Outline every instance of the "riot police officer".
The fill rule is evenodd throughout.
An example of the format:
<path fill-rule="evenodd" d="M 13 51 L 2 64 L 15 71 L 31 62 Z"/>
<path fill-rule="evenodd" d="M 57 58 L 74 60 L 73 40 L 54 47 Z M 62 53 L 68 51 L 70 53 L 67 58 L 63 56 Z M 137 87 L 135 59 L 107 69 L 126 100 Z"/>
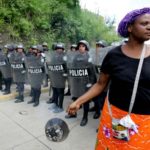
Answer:
<path fill-rule="evenodd" d="M 64 44 L 62 43 L 57 43 L 55 47 L 55 51 L 54 51 L 49 54 L 49 58 L 47 60 L 49 59 L 49 62 L 47 62 L 48 66 L 48 70 L 51 82 L 51 84 L 53 92 L 53 100 L 55 105 L 53 113 L 59 113 L 63 111 L 63 107 L 64 93 L 66 79 L 65 74 L 67 72 L 66 67 L 65 55 L 64 50 Z"/>
<path fill-rule="evenodd" d="M 54 95 L 52 91 L 52 95 L 46 103 L 49 104 L 54 103 Z M 52 44 L 52 49 L 51 47 L 52 51 L 54 51 L 57 44 L 56 42 Z M 50 84 L 49 91 L 49 95 L 51 95 L 52 88 L 52 84 Z M 50 80 L 51 82 L 49 71 L 49 70 L 47 67 L 48 77 Z M 50 60 L 48 59 L 50 58 L 46 57 L 46 63 Z M 47 51 L 46 51 L 46 55 L 47 57 L 49 52 Z M 46 64 L 47 66 L 48 68 L 48 64 Z"/>
<path fill-rule="evenodd" d="M 67 79 L 67 84 L 68 82 L 67 86 L 68 84 L 67 93 L 66 91 L 65 96 L 70 96 L 71 94 L 70 90 L 69 79 Z M 76 44 L 72 44 L 70 48 L 71 53 L 72 52 L 76 51 L 77 45 Z"/>
<path fill-rule="evenodd" d="M 2 78 L 1 66 L 0 68 L 0 90 L 3 90 L 2 85 L 3 76 Z M 2 53 L 2 47 L 0 45 L 0 53 Z"/>
<path fill-rule="evenodd" d="M 93 53 L 93 60 L 94 60 L 93 62 L 95 66 L 95 69 L 97 78 L 98 78 L 100 71 L 101 63 L 103 59 L 107 52 L 107 49 L 106 51 L 102 49 L 104 48 L 108 45 L 107 44 L 104 40 L 99 40 L 101 41 L 96 42 L 96 49 Z M 106 95 L 107 92 L 105 90 L 104 92 L 94 98 L 93 97 L 94 106 L 92 108 L 91 107 L 89 111 L 93 111 L 95 112 L 93 116 L 94 119 L 98 119 L 100 115 L 102 107 L 103 107 L 104 102 Z"/>
<path fill-rule="evenodd" d="M 107 45 L 106 41 L 102 40 L 101 40 L 97 42 L 96 43 L 96 48 L 103 48 L 107 46 Z"/>
<path fill-rule="evenodd" d="M 3 95 L 4 93 L 4 95 L 9 94 L 11 93 L 11 89 L 12 77 L 11 68 L 9 59 L 10 55 L 14 52 L 14 46 L 11 44 L 7 44 L 9 45 L 5 45 L 6 50 L 7 50 L 5 54 L 2 50 L 0 53 L 0 68 L 3 76 L 5 88 L 4 91 Z"/>
<path fill-rule="evenodd" d="M 72 44 L 70 48 L 71 51 L 76 51 L 77 49 L 77 45 L 76 44 Z"/>
<path fill-rule="evenodd" d="M 14 83 L 16 83 L 17 86 L 18 96 L 16 97 L 17 101 L 16 99 L 15 103 L 19 103 L 24 101 L 24 87 L 26 76 L 26 71 L 25 64 L 24 60 L 25 62 L 25 57 L 24 48 L 22 44 L 19 44 L 16 49 L 16 53 L 15 51 L 14 55 L 12 55 L 9 57 L 11 65 L 12 71 L 12 75 Z"/>
<path fill-rule="evenodd" d="M 31 55 L 32 55 L 32 47 L 31 45 L 28 49 L 28 50 L 26 54 L 27 57 Z"/>
<path fill-rule="evenodd" d="M 42 45 L 43 49 L 44 53 L 46 51 L 48 51 L 48 44 L 45 42 L 44 41 Z"/>
<path fill-rule="evenodd" d="M 93 61 L 94 65 L 95 65 L 95 69 L 97 78 L 98 80 L 99 77 L 101 66 L 102 63 L 104 58 L 109 51 L 115 47 L 113 46 L 108 46 L 106 42 L 107 41 L 102 40 L 97 42 L 96 43 L 96 51 L 94 51 L 93 56 L 95 61 Z M 108 86 L 102 93 L 94 98 L 93 97 L 94 103 L 94 107 L 91 108 L 90 111 L 95 111 L 95 113 L 93 117 L 95 119 L 99 118 L 99 117 L 101 113 L 102 107 L 103 109 L 104 102 L 107 92 Z"/>
<path fill-rule="evenodd" d="M 44 61 L 45 75 L 44 73 L 43 84 L 44 82 L 43 87 L 48 87 L 48 74 L 46 60 L 46 56 L 45 56 L 48 51 L 48 44 L 46 42 L 42 42 L 44 43 L 42 44 L 40 50 L 41 48 L 41 57 L 43 57 Z"/>
<path fill-rule="evenodd" d="M 77 51 L 72 55 L 74 55 L 72 59 L 72 63 L 68 64 L 69 79 L 70 83 L 71 91 L 71 95 L 73 98 L 73 100 L 75 100 L 87 91 L 92 85 L 92 84 L 96 82 L 95 72 L 93 70 L 93 66 L 91 62 L 91 59 L 88 52 L 89 50 L 89 44 L 87 41 L 83 40 L 80 40 L 77 46 Z M 89 102 L 88 102 L 83 105 L 83 116 L 81 121 L 80 126 L 84 126 L 87 124 L 88 120 Z M 73 118 L 77 116 L 77 114 L 73 115 L 66 115 L 65 118 Z M 69 60 L 67 59 L 67 61 L 71 61 Z"/>
<path fill-rule="evenodd" d="M 27 57 L 25 62 L 26 62 L 27 71 L 28 75 L 29 82 L 31 86 L 32 96 L 31 94 L 32 98 L 29 102 L 28 100 L 28 104 L 30 104 L 34 103 L 33 106 L 34 107 L 38 106 L 39 105 L 39 101 L 41 93 L 41 87 L 43 79 L 44 71 L 44 61 L 42 57 L 38 54 L 39 52 L 39 50 L 37 46 L 35 45 L 36 46 L 32 46 L 33 54 L 31 56 Z"/>

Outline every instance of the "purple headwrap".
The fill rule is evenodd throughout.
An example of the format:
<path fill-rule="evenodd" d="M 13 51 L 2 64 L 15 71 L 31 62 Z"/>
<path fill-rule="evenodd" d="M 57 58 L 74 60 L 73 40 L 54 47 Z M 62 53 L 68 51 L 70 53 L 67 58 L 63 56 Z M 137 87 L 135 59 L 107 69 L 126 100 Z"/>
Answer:
<path fill-rule="evenodd" d="M 143 15 L 144 14 L 148 14 L 146 13 L 150 14 L 150 7 L 146 7 L 148 8 L 137 9 L 130 12 L 121 20 L 118 26 L 118 32 L 120 35 L 121 36 L 126 38 L 127 36 L 128 38 L 128 26 L 135 21 L 137 17 Z"/>

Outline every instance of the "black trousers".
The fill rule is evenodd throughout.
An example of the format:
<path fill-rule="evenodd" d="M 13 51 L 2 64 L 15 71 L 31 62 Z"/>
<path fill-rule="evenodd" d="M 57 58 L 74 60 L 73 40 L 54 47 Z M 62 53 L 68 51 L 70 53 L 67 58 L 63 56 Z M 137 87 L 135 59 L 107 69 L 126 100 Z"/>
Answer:
<path fill-rule="evenodd" d="M 24 93 L 24 82 L 18 82 L 20 83 L 16 83 L 19 95 L 23 95 Z"/>
<path fill-rule="evenodd" d="M 54 102 L 56 105 L 57 106 L 60 108 L 63 108 L 64 92 L 64 88 L 58 88 L 52 87 L 53 91 L 53 94 Z"/>
<path fill-rule="evenodd" d="M 2 90 L 2 79 L 3 81 L 1 70 L 0 72 L 0 90 Z"/>
<path fill-rule="evenodd" d="M 33 99 L 35 102 L 39 102 L 40 97 L 41 93 L 41 88 L 42 87 L 38 88 L 31 87 L 32 95 Z"/>
<path fill-rule="evenodd" d="M 10 92 L 11 85 L 12 83 L 12 78 L 4 78 L 5 90 Z"/>

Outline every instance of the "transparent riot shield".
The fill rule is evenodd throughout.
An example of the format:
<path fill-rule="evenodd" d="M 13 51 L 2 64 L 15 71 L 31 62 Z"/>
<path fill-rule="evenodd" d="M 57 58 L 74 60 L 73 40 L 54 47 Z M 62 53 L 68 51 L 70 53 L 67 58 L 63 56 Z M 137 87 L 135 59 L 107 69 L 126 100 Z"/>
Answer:
<path fill-rule="evenodd" d="M 9 60 L 6 54 L 4 54 L 1 50 L 0 55 L 0 69 L 2 73 L 4 79 L 5 78 L 11 78 L 11 68 Z"/>
<path fill-rule="evenodd" d="M 47 64 L 48 70 L 48 74 L 50 78 L 52 87 L 59 88 L 65 88 L 65 84 L 66 78 L 65 74 L 67 73 L 66 62 L 65 57 L 65 53 L 63 52 L 59 53 L 55 51 L 51 51 L 53 52 L 49 52 L 46 57 Z"/>
<path fill-rule="evenodd" d="M 92 85 L 94 83 L 95 79 L 95 71 L 94 73 L 92 62 L 90 61 L 90 57 L 88 52 L 87 51 L 84 53 L 80 53 L 79 51 L 75 51 L 77 52 L 74 52 L 72 57 L 69 61 L 67 58 L 68 73 L 70 84 L 71 89 L 71 93 L 72 97 L 78 97 L 85 93 Z"/>
<path fill-rule="evenodd" d="M 25 82 L 26 76 L 26 71 L 25 64 L 24 59 L 25 61 L 25 57 L 24 53 L 20 53 L 16 52 L 15 54 L 10 57 L 14 57 L 12 58 L 11 59 L 11 63 L 12 73 L 13 81 L 16 83 L 20 83 Z"/>
<path fill-rule="evenodd" d="M 98 49 L 94 50 L 96 49 L 92 49 L 89 53 L 89 54 L 91 57 L 93 61 L 94 67 L 95 65 L 95 70 L 98 78 L 100 71 L 100 70 L 103 60 L 108 52 L 114 47 L 112 46 L 108 46 L 110 47 L 106 47 Z"/>
<path fill-rule="evenodd" d="M 36 56 L 32 55 L 29 57 L 27 57 L 25 63 L 26 61 L 26 64 L 28 76 L 29 83 L 31 84 L 31 87 L 36 88 L 40 88 L 42 84 L 43 80 L 44 72 L 44 63 L 41 58 L 40 56 Z"/>

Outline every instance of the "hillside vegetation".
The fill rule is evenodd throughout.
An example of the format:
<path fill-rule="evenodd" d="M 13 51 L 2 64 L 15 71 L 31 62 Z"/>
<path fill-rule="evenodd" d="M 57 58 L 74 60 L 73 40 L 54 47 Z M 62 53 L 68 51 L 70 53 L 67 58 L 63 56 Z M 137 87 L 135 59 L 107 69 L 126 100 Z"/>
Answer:
<path fill-rule="evenodd" d="M 102 16 L 93 13 L 86 10 L 81 9 L 79 4 L 79 0 L 0 0 L 0 39 L 1 45 L 10 42 L 21 42 L 28 45 L 33 44 L 40 43 L 44 41 L 50 45 L 54 42 L 74 43 L 82 39 L 85 39 L 91 43 L 101 39 L 103 39 L 110 43 L 119 39 L 115 32 L 113 24 L 115 23 L 108 20 L 107 24 Z"/>

